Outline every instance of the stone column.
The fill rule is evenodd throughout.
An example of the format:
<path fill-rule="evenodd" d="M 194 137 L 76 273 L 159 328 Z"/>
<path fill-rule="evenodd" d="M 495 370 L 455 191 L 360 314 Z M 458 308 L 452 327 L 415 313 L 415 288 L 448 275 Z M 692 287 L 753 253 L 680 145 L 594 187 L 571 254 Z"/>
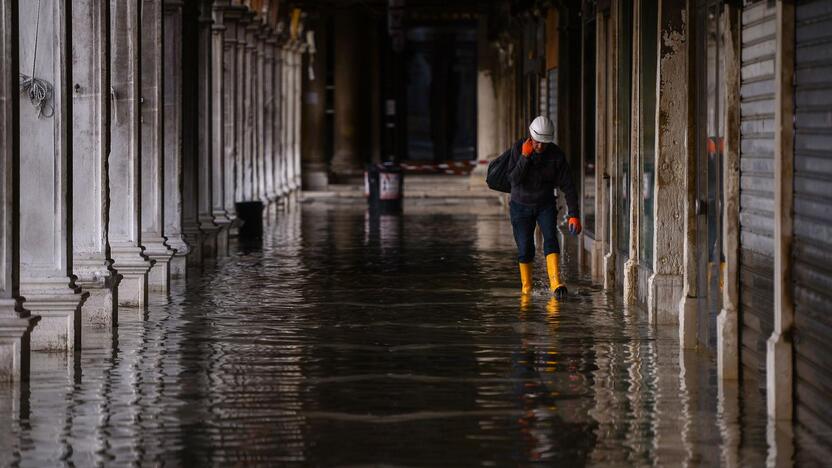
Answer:
<path fill-rule="evenodd" d="M 264 203 L 269 204 L 276 199 L 274 179 L 275 152 L 274 147 L 274 135 L 275 129 L 274 124 L 275 100 L 276 90 L 272 87 L 274 68 L 274 39 L 271 34 L 270 28 L 264 27 L 262 47 L 263 45 L 264 51 L 263 73 L 264 109 L 262 134 L 263 138 L 263 151 L 265 160 L 264 167 L 264 180 L 265 184 Z"/>
<path fill-rule="evenodd" d="M 109 207 L 107 161 L 110 151 L 110 71 L 107 44 L 109 40 L 109 3 L 91 0 L 78 0 L 72 4 L 72 67 L 73 89 L 72 117 L 73 233 L 73 273 L 76 277 L 76 284 L 90 294 L 81 309 L 84 322 L 107 325 L 117 323 L 117 287 L 120 277 L 112 267 L 112 260 L 109 256 L 108 223 Z"/>
<path fill-rule="evenodd" d="M 609 195 L 607 206 L 609 228 L 609 241 L 603 262 L 604 289 L 608 291 L 615 291 L 616 287 L 618 244 L 619 234 L 616 216 L 618 212 L 619 198 L 624 181 L 620 180 L 620 155 L 623 149 L 619 147 L 621 127 L 618 117 L 619 102 L 621 98 L 618 92 L 619 70 L 620 39 L 619 30 L 620 17 L 623 5 L 619 2 L 612 2 L 609 29 L 611 54 L 609 79 L 612 83 L 609 94 L 610 106 L 609 136 L 610 148 L 610 158 L 607 171 L 610 177 L 608 181 Z"/>
<path fill-rule="evenodd" d="M 196 84 L 197 92 L 197 160 L 198 182 L 197 199 L 199 228 L 202 233 L 202 256 L 206 259 L 211 259 L 217 256 L 218 236 L 219 227 L 215 222 L 213 211 L 213 132 L 214 127 L 213 118 L 213 105 L 214 92 L 212 86 L 213 65 L 212 46 L 213 37 L 212 26 L 212 12 L 210 0 L 202 0 L 199 5 L 197 41 L 197 71 L 198 75 Z"/>
<path fill-rule="evenodd" d="M 18 28 L 18 19 L 14 14 L 17 8 L 17 0 L 0 0 L 0 212 L 6 214 L 0 218 L 0 383 L 26 381 L 29 374 L 29 352 L 30 332 L 40 317 L 30 315 L 29 311 L 22 307 L 19 288 L 19 190 L 19 105 Z"/>
<path fill-rule="evenodd" d="M 693 121 L 693 96 L 689 87 L 689 64 L 687 10 L 685 3 L 667 0 L 662 0 L 659 5 L 658 85 L 655 161 L 653 252 L 653 273 L 648 280 L 648 315 L 652 321 L 661 324 L 675 324 L 679 322 L 678 309 L 683 292 L 684 215 L 687 189 L 695 190 L 695 185 L 687 185 L 685 166 L 686 155 L 690 152 L 686 138 L 688 127 Z"/>
<path fill-rule="evenodd" d="M 280 163 L 280 193 L 281 197 L 285 197 L 289 192 L 289 150 L 288 146 L 289 142 L 289 115 L 288 82 L 288 72 L 289 66 L 287 58 L 287 51 L 285 43 L 280 45 L 278 49 L 279 61 L 279 72 L 280 78 L 279 82 L 280 98 L 280 153 L 279 157 Z"/>
<path fill-rule="evenodd" d="M 274 181 L 275 195 L 278 202 L 282 199 L 284 192 L 284 177 L 283 175 L 285 166 L 283 157 L 284 155 L 283 146 L 284 136 L 284 104 L 282 87 L 283 61 L 282 48 L 279 43 L 279 39 L 276 35 L 272 44 L 274 60 L 273 63 L 273 78 L 272 85 L 274 96 L 273 149 L 274 147 Z"/>
<path fill-rule="evenodd" d="M 265 87 L 265 58 L 263 30 L 264 26 L 259 17 L 255 24 L 253 39 L 255 46 L 254 54 L 255 60 L 254 66 L 255 80 L 254 97 L 253 101 L 255 113 L 254 133 L 255 161 L 254 167 L 255 175 L 255 187 L 254 200 L 260 200 L 265 206 L 268 202 L 266 195 L 265 172 L 266 166 L 264 119 L 267 103 Z"/>
<path fill-rule="evenodd" d="M 152 263 L 142 254 L 141 237 L 140 200 L 141 196 L 140 137 L 140 41 L 139 9 L 141 0 L 110 0 L 110 13 L 111 92 L 112 96 L 111 147 L 109 162 L 110 208 L 109 240 L 115 269 L 123 276 L 118 293 L 118 305 L 144 307 L 147 299 L 148 273 Z"/>
<path fill-rule="evenodd" d="M 293 57 L 294 60 L 293 65 L 292 94 L 294 115 L 293 120 L 293 160 L 294 176 L 291 183 L 293 192 L 300 190 L 302 182 L 301 159 L 301 143 L 302 131 L 301 127 L 302 119 L 301 111 L 302 71 L 302 56 L 305 45 L 302 42 L 298 42 L 295 46 Z"/>
<path fill-rule="evenodd" d="M 596 145 L 595 192 L 595 239 L 590 256 L 591 260 L 591 274 L 594 280 L 604 280 L 604 256 L 609 249 L 609 223 L 610 217 L 608 200 L 610 175 L 609 162 L 612 158 L 612 122 L 611 91 L 615 85 L 611 78 L 610 70 L 614 56 L 611 52 L 609 31 L 611 20 L 609 14 L 599 11 L 596 15 L 596 48 L 595 53 L 596 67 L 595 86 L 597 110 L 595 112 Z M 590 109 L 590 119 L 593 113 Z"/>
<path fill-rule="evenodd" d="M 239 21 L 245 10 L 242 6 L 229 5 L 226 9 L 224 15 L 224 24 L 226 28 L 224 35 L 223 52 L 224 74 L 223 78 L 224 136 L 224 158 L 225 170 L 224 185 L 225 193 L 224 200 L 226 213 L 231 223 L 229 234 L 234 236 L 237 222 L 235 202 L 239 188 L 237 170 L 239 158 L 241 154 L 238 137 L 240 104 L 239 105 L 240 74 L 238 62 L 238 43 L 237 38 L 239 26 Z"/>
<path fill-rule="evenodd" d="M 332 170 L 336 177 L 347 177 L 359 174 L 363 171 L 360 143 L 360 135 L 362 124 L 356 117 L 364 103 L 359 102 L 362 71 L 356 64 L 357 59 L 362 54 L 360 40 L 361 33 L 357 14 L 350 10 L 339 10 L 334 17 L 334 31 L 337 50 L 334 60 L 335 83 L 334 150 L 331 165 Z"/>
<path fill-rule="evenodd" d="M 312 67 L 315 76 L 304 75 L 302 82 L 303 94 L 302 123 L 302 134 L 303 188 L 309 190 L 322 190 L 328 187 L 328 174 L 324 144 L 325 139 L 326 77 L 326 54 L 332 53 L 326 49 L 326 16 L 320 16 L 314 32 L 316 45 L 314 52 L 308 55 L 308 60 L 314 60 Z M 495 132 L 482 132 L 483 115 L 488 115 L 488 122 L 494 122 L 495 113 L 479 112 L 478 127 L 478 153 L 482 155 L 496 153 L 490 146 L 485 149 L 482 143 L 485 135 L 494 136 Z M 480 72 L 477 89 L 479 109 L 489 109 L 493 101 L 487 98 L 494 97 L 493 86 L 489 79 L 487 90 L 482 88 L 482 72 Z M 318 48 L 317 44 L 323 44 L 323 48 Z"/>
<path fill-rule="evenodd" d="M 200 267 L 203 263 L 203 238 L 206 234 L 201 230 L 198 217 L 200 180 L 199 161 L 199 93 L 196 84 L 199 80 L 199 34 L 197 5 L 192 2 L 185 2 L 183 6 L 183 23 L 181 69 L 183 79 L 182 96 L 182 147 L 182 232 L 190 248 L 187 260 L 187 267 Z"/>
<path fill-rule="evenodd" d="M 245 201 L 254 201 L 256 197 L 256 175 L 255 162 L 257 150 L 256 145 L 256 114 L 255 110 L 256 102 L 256 97 L 254 89 L 256 85 L 256 45 L 254 35 L 257 26 L 251 13 L 245 27 L 245 65 L 246 73 L 244 115 L 245 146 L 244 155 L 244 189 L 243 197 Z"/>
<path fill-rule="evenodd" d="M 740 227 L 739 223 L 740 181 L 740 33 L 739 11 L 737 7 L 731 4 L 725 4 L 723 18 L 724 64 L 725 78 L 723 82 L 725 101 L 725 129 L 723 163 L 723 198 L 724 202 L 722 232 L 725 266 L 724 271 L 723 306 L 717 318 L 717 365 L 718 375 L 721 379 L 734 380 L 739 378 L 739 288 L 739 257 Z"/>
<path fill-rule="evenodd" d="M 183 183 L 182 170 L 182 139 L 183 135 L 182 120 L 183 93 L 182 64 L 183 20 L 183 0 L 164 0 L 164 65 L 163 69 L 164 105 L 164 187 L 163 191 L 164 203 L 164 232 L 168 244 L 176 252 L 169 262 L 170 278 L 182 278 L 186 275 L 187 259 L 190 248 L 184 237 L 183 230 L 182 187 Z"/>
<path fill-rule="evenodd" d="M 26 309 L 42 317 L 39 326 L 31 333 L 31 349 L 51 351 L 80 349 L 80 311 L 83 298 L 78 287 L 70 282 L 72 270 L 70 166 L 72 148 L 69 146 L 72 116 L 67 101 L 70 85 L 68 48 L 69 4 L 63 0 L 41 2 L 20 2 L 19 7 L 18 54 L 21 73 L 45 80 L 53 86 L 52 99 L 44 103 L 40 110 L 34 108 L 25 95 L 19 105 L 20 188 L 19 192 L 20 222 L 20 295 L 25 298 Z M 35 48 L 38 56 L 33 61 Z"/>
<path fill-rule="evenodd" d="M 770 419 L 778 421 L 792 420 L 793 414 L 794 364 L 792 334 L 794 323 L 794 309 L 791 260 L 793 233 L 794 151 L 794 80 L 795 38 L 795 21 L 794 2 L 777 2 L 776 15 L 775 97 L 774 214 L 774 329 L 767 343 L 766 365 L 767 411 Z"/>
<path fill-rule="evenodd" d="M 286 112 L 287 118 L 285 123 L 286 129 L 286 151 L 287 173 L 286 175 L 287 191 L 290 195 L 295 189 L 294 183 L 296 171 L 294 154 L 295 148 L 295 136 L 296 114 L 294 94 L 295 65 L 294 60 L 294 41 L 290 41 L 286 47 L 284 62 L 286 85 L 285 91 L 286 91 L 284 104 L 286 108 Z"/>
<path fill-rule="evenodd" d="M 226 27 L 224 23 L 224 16 L 226 8 L 230 6 L 230 0 L 215 0 L 213 6 L 213 15 L 211 53 L 212 73 L 211 82 L 212 104 L 211 120 L 212 126 L 211 130 L 212 178 L 212 208 L 213 222 L 218 226 L 217 237 L 217 256 L 228 256 L 228 236 L 231 220 L 226 212 L 225 195 L 225 130 L 225 121 L 227 117 L 227 109 L 225 105 L 224 60 L 224 53 Z"/>
<path fill-rule="evenodd" d="M 169 263 L 175 252 L 167 244 L 164 229 L 164 188 L 165 183 L 164 164 L 164 125 L 163 104 L 164 100 L 163 79 L 164 67 L 175 65 L 172 63 L 163 65 L 164 45 L 162 0 L 143 0 L 141 18 L 141 170 L 142 177 L 141 190 L 141 238 L 145 256 L 155 262 L 148 274 L 148 286 L 150 290 L 165 293 L 169 291 L 170 272 Z"/>
<path fill-rule="evenodd" d="M 248 152 L 248 127 L 247 122 L 248 102 L 248 68 L 246 40 L 247 25 L 251 18 L 247 10 L 243 9 L 236 24 L 236 97 L 235 120 L 235 190 L 234 198 L 235 202 L 241 202 L 246 200 L 246 168 Z"/>
<path fill-rule="evenodd" d="M 639 259 L 641 236 L 642 208 L 642 167 L 640 155 L 639 138 L 641 122 L 639 109 L 640 91 L 639 81 L 641 60 L 640 55 L 640 49 L 637 39 L 640 33 L 640 3 L 635 1 L 634 16 L 635 26 L 633 32 L 634 41 L 633 50 L 632 101 L 630 144 L 630 180 L 622 181 L 630 186 L 629 228 L 630 232 L 629 241 L 629 257 L 624 265 L 623 299 L 626 304 L 633 304 L 637 302 L 638 289 Z"/>
<path fill-rule="evenodd" d="M 293 153 L 295 145 L 294 142 L 294 108 L 292 100 L 292 44 L 288 43 L 283 46 L 283 103 L 285 115 L 283 122 L 284 131 L 283 136 L 283 160 L 286 165 L 285 185 L 286 195 L 290 195 L 294 189 L 292 186 L 292 181 L 295 176 L 295 159 Z"/>

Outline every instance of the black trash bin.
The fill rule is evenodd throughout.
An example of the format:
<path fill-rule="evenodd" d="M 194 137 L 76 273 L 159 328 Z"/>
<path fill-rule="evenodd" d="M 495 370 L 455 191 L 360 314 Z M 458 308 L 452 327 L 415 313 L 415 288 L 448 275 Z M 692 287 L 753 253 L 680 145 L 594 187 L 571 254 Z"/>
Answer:
<path fill-rule="evenodd" d="M 263 234 L 263 215 L 264 207 L 262 202 L 258 201 L 252 201 L 248 202 L 236 202 L 236 211 L 237 217 L 241 220 L 242 224 L 239 229 L 239 237 L 244 240 L 248 240 L 261 239 Z"/>
<path fill-rule="evenodd" d="M 401 213 L 403 205 L 404 174 L 402 169 L 398 164 L 387 162 L 380 164 L 372 164 L 368 165 L 365 175 L 365 195 L 368 201 L 368 205 L 371 212 L 384 213 Z"/>

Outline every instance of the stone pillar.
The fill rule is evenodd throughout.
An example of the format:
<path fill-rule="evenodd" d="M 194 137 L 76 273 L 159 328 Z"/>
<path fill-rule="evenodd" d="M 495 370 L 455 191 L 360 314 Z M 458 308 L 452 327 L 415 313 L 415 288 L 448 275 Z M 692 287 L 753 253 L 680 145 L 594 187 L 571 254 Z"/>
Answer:
<path fill-rule="evenodd" d="M 145 256 L 155 262 L 148 274 L 148 286 L 150 290 L 167 294 L 169 289 L 170 273 L 169 263 L 175 252 L 167 245 L 164 230 L 164 187 L 165 183 L 164 162 L 163 69 L 164 49 L 162 0 L 143 0 L 141 18 L 141 171 L 142 178 L 141 189 L 141 240 Z"/>
<path fill-rule="evenodd" d="M 679 328 L 679 341 L 681 349 L 693 349 L 698 346 L 697 329 L 698 311 L 700 296 L 704 291 L 699 290 L 706 285 L 698 285 L 698 257 L 696 201 L 698 197 L 697 186 L 696 182 L 697 178 L 698 165 L 695 145 L 690 144 L 684 154 L 685 158 L 682 164 L 686 186 L 685 201 L 682 212 L 683 238 L 683 262 L 682 266 L 683 284 L 683 292 L 678 306 Z M 690 125 L 685 139 L 690 142 L 696 141 L 695 125 Z M 657 171 L 662 170 L 657 167 Z"/>
<path fill-rule="evenodd" d="M 648 315 L 652 321 L 661 324 L 678 324 L 678 309 L 683 291 L 684 212 L 687 189 L 695 190 L 695 185 L 688 186 L 684 162 L 689 151 L 686 134 L 693 120 L 692 94 L 689 90 L 689 64 L 687 10 L 684 2 L 662 0 L 659 5 L 659 44 L 657 117 L 655 159 L 653 254 L 652 274 L 648 280 Z"/>
<path fill-rule="evenodd" d="M 183 78 L 182 97 L 182 116 L 181 120 L 183 145 L 181 153 L 182 163 L 182 232 L 190 248 L 187 260 L 188 267 L 200 267 L 203 262 L 203 238 L 205 234 L 201 229 L 198 216 L 199 212 L 199 197 L 198 193 L 200 186 L 199 153 L 199 96 L 196 84 L 199 80 L 199 41 L 198 12 L 193 2 L 183 3 L 183 17 L 181 69 Z"/>
<path fill-rule="evenodd" d="M 293 166 L 294 172 L 290 187 L 294 191 L 299 191 L 302 183 L 301 156 L 301 143 L 302 131 L 301 127 L 302 119 L 301 111 L 302 71 L 302 55 L 305 46 L 301 41 L 295 44 L 293 52 L 292 98 L 293 108 Z"/>
<path fill-rule="evenodd" d="M 633 45 L 633 71 L 632 80 L 634 84 L 631 102 L 632 102 L 630 144 L 630 180 L 620 181 L 629 185 L 630 189 L 629 226 L 630 231 L 629 256 L 624 265 L 623 299 L 626 304 L 633 304 L 637 303 L 638 289 L 639 259 L 641 236 L 642 208 L 642 168 L 639 143 L 640 125 L 640 114 L 639 110 L 640 92 L 639 80 L 641 60 L 639 46 Z M 640 33 L 640 2 L 635 2 L 633 38 L 638 38 Z"/>
<path fill-rule="evenodd" d="M 294 191 L 293 183 L 295 171 L 294 162 L 294 135 L 295 115 L 293 89 L 294 69 L 293 45 L 290 41 L 286 46 L 284 59 L 285 77 L 286 82 L 285 86 L 284 105 L 286 109 L 286 118 L 285 122 L 286 132 L 285 149 L 286 171 L 286 189 L 288 194 Z"/>
<path fill-rule="evenodd" d="M 794 149 L 794 87 L 795 25 L 794 2 L 777 2 L 776 17 L 775 95 L 774 216 L 774 329 L 767 343 L 766 368 L 767 396 L 767 406 L 769 418 L 778 421 L 791 420 L 793 416 L 794 367 L 792 333 L 794 322 L 794 308 L 792 278 L 791 246 L 793 237 Z"/>
<path fill-rule="evenodd" d="M 608 199 L 609 195 L 610 164 L 613 154 L 611 150 L 614 142 L 612 135 L 612 113 L 613 109 L 611 95 L 615 84 L 612 80 L 610 72 L 614 56 L 611 50 L 610 38 L 611 17 L 605 12 L 597 12 L 596 17 L 596 74 L 595 78 L 597 110 L 595 112 L 596 145 L 595 194 L 595 241 L 592 248 L 591 257 L 591 275 L 596 282 L 605 278 L 604 257 L 609 249 L 609 226 L 610 216 Z"/>
<path fill-rule="evenodd" d="M 270 29 L 264 26 L 262 46 L 264 50 L 263 69 L 263 98 L 265 102 L 264 108 L 262 134 L 263 138 L 264 168 L 264 180 L 265 184 L 264 203 L 269 204 L 276 199 L 274 179 L 275 152 L 274 147 L 274 119 L 276 90 L 272 87 L 274 68 L 274 41 Z"/>
<path fill-rule="evenodd" d="M 607 182 L 608 186 L 609 199 L 606 203 L 608 216 L 609 230 L 609 241 L 603 262 L 603 281 L 604 289 L 608 291 L 615 291 L 616 287 L 618 244 L 619 234 L 616 216 L 618 212 L 619 202 L 619 195 L 623 188 L 621 184 L 626 182 L 620 179 L 620 156 L 623 148 L 620 148 L 620 135 L 621 129 L 617 115 L 621 97 L 618 92 L 619 70 L 619 54 L 621 38 L 619 32 L 619 27 L 622 4 L 618 2 L 612 2 L 610 18 L 609 31 L 611 53 L 609 79 L 612 83 L 609 89 L 610 110 L 609 129 L 610 155 L 607 169 L 609 177 Z"/>
<path fill-rule="evenodd" d="M 197 159 L 198 182 L 197 199 L 199 228 L 202 233 L 202 255 L 204 259 L 212 259 L 217 256 L 218 236 L 219 227 L 215 222 L 213 212 L 213 132 L 214 126 L 213 119 L 213 105 L 214 92 L 212 86 L 213 65 L 212 46 L 213 37 L 212 26 L 212 12 L 210 0 L 202 0 L 199 5 L 197 40 L 197 70 L 198 76 L 195 85 L 197 89 Z"/>
<path fill-rule="evenodd" d="M 255 162 L 254 166 L 255 178 L 255 188 L 254 199 L 262 202 L 265 206 L 268 202 L 267 198 L 265 172 L 266 168 L 265 137 L 265 112 L 268 105 L 265 88 L 265 59 L 263 25 L 262 21 L 259 17 L 255 22 L 254 37 L 255 48 L 254 55 L 255 90 L 253 99 L 255 114 L 254 130 L 255 142 Z"/>
<path fill-rule="evenodd" d="M 224 74 L 223 78 L 224 136 L 224 185 L 225 193 L 224 200 L 226 213 L 231 223 L 228 235 L 235 235 L 237 221 L 235 201 L 237 197 L 238 186 L 237 161 L 241 154 L 238 137 L 240 105 L 238 101 L 240 85 L 240 74 L 238 62 L 238 43 L 237 38 L 240 19 L 245 10 L 242 6 L 228 5 L 225 10 L 224 17 L 225 30 L 223 48 L 223 66 Z"/>
<path fill-rule="evenodd" d="M 362 70 L 355 64 L 362 53 L 360 41 L 361 33 L 357 14 L 351 10 L 339 10 L 334 17 L 335 50 L 334 67 L 335 79 L 334 102 L 334 152 L 331 164 L 331 168 L 336 178 L 343 178 L 357 175 L 363 172 L 360 142 L 362 123 L 357 118 L 364 103 L 359 102 L 362 74 Z"/>
<path fill-rule="evenodd" d="M 275 196 L 280 202 L 285 192 L 284 173 L 285 166 L 283 145 L 284 139 L 284 119 L 283 78 L 283 59 L 282 48 L 278 39 L 276 38 L 272 45 L 274 57 L 273 66 L 274 65 L 272 87 L 274 91 L 274 116 L 273 129 L 274 165 L 274 174 Z"/>
<path fill-rule="evenodd" d="M 236 24 L 236 87 L 235 130 L 235 187 L 234 198 L 236 202 L 246 201 L 246 168 L 248 152 L 248 128 L 247 124 L 248 100 L 248 68 L 246 40 L 247 25 L 251 18 L 248 12 L 243 8 Z"/>
<path fill-rule="evenodd" d="M 225 154 L 226 150 L 224 141 L 225 131 L 225 122 L 228 110 L 225 106 L 224 59 L 224 41 L 226 30 L 224 23 L 224 16 L 226 8 L 230 5 L 230 0 L 215 0 L 213 6 L 213 15 L 211 53 L 212 74 L 211 79 L 212 108 L 211 117 L 211 126 L 212 196 L 212 207 L 213 223 L 218 226 L 217 237 L 217 256 L 228 256 L 228 236 L 231 220 L 226 212 L 225 195 Z"/>
<path fill-rule="evenodd" d="M 290 165 L 289 158 L 289 142 L 290 134 L 289 109 L 288 72 L 289 68 L 287 47 L 285 43 L 280 45 L 279 50 L 280 84 L 280 120 L 281 124 L 280 129 L 280 136 L 281 140 L 280 149 L 280 178 L 281 196 L 284 197 L 290 193 L 289 184 Z"/>
<path fill-rule="evenodd" d="M 43 319 L 31 335 L 31 348 L 35 350 L 67 350 L 80 349 L 80 310 L 83 299 L 79 288 L 71 282 L 72 267 L 70 170 L 71 150 L 69 143 L 72 116 L 66 101 L 70 85 L 67 81 L 70 63 L 68 55 L 68 4 L 62 0 L 40 2 L 22 2 L 19 6 L 19 53 L 20 72 L 49 82 L 53 87 L 52 100 L 44 103 L 39 112 L 25 97 L 19 106 L 20 186 L 26 190 L 20 190 L 20 295 L 26 299 L 26 308 Z M 35 47 L 38 51 L 33 71 L 32 66 Z"/>
<path fill-rule="evenodd" d="M 29 353 L 30 333 L 40 317 L 30 315 L 29 311 L 22 307 L 19 288 L 19 197 L 19 103 L 18 31 L 17 0 L 0 0 L 0 212 L 6 214 L 0 218 L 0 383 L 26 381 L 29 375 Z M 28 106 L 26 112 L 33 112 Z"/>
<path fill-rule="evenodd" d="M 723 197 L 724 201 L 722 231 L 723 248 L 725 260 L 723 298 L 723 306 L 717 318 L 717 368 L 719 378 L 727 380 L 739 379 L 739 320 L 738 316 L 739 304 L 739 252 L 740 153 L 740 29 L 738 8 L 731 4 L 724 5 L 723 41 L 725 78 L 723 82 L 725 101 L 725 131 L 723 161 Z"/>
<path fill-rule="evenodd" d="M 90 294 L 82 308 L 83 320 L 88 323 L 111 325 L 117 322 L 117 287 L 120 277 L 114 270 L 109 256 L 108 225 L 108 211 L 109 207 L 107 161 L 110 151 L 110 75 L 109 58 L 106 45 L 109 39 L 109 3 L 91 0 L 77 0 L 72 6 L 72 68 L 73 90 L 72 119 L 73 233 L 73 273 L 76 277 L 76 284 Z"/>
<path fill-rule="evenodd" d="M 164 232 L 168 244 L 176 252 L 169 262 L 170 278 L 182 278 L 186 275 L 187 259 L 190 248 L 184 238 L 183 231 L 182 186 L 183 182 L 182 171 L 182 142 L 183 130 L 182 126 L 183 86 L 182 74 L 183 10 L 183 0 L 164 0 L 164 65 L 163 69 L 164 103 L 164 187 L 163 191 L 164 203 Z"/>
<path fill-rule="evenodd" d="M 302 125 L 302 152 L 303 188 L 307 190 L 322 190 L 328 187 L 328 174 L 324 144 L 325 140 L 326 74 L 326 54 L 331 52 L 326 49 L 326 29 L 327 16 L 320 16 L 314 31 L 316 47 L 306 56 L 308 61 L 315 60 L 310 65 L 315 75 L 304 75 L 302 83 L 303 92 Z M 485 101 L 478 82 L 478 105 L 481 110 Z M 478 138 L 481 139 L 482 129 L 478 127 Z M 482 149 L 478 149 L 479 155 L 484 154 Z M 324 44 L 322 48 L 316 44 Z M 479 112 L 480 117 L 485 113 Z"/>
<path fill-rule="evenodd" d="M 256 144 L 256 113 L 255 109 L 256 103 L 256 93 L 254 89 L 256 82 L 256 45 L 254 37 L 254 32 L 257 26 L 253 14 L 249 14 L 249 20 L 245 26 L 245 63 L 246 75 L 245 79 L 244 130 L 245 134 L 244 167 L 243 172 L 244 180 L 243 201 L 254 201 L 256 197 L 256 175 L 255 162 L 257 149 Z"/>
<path fill-rule="evenodd" d="M 110 13 L 111 92 L 112 96 L 111 147 L 109 162 L 110 208 L 109 240 L 115 269 L 123 276 L 118 293 L 118 305 L 144 307 L 147 299 L 148 275 L 151 263 L 142 253 L 140 208 L 141 188 L 140 143 L 140 85 L 139 81 L 140 65 L 140 41 L 139 8 L 141 0 L 110 0 Z"/>

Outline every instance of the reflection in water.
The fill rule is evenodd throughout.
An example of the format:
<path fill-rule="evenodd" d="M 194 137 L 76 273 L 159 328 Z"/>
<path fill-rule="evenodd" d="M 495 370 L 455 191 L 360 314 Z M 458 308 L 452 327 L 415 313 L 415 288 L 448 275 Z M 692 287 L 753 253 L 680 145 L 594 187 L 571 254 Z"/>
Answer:
<path fill-rule="evenodd" d="M 743 387 L 717 386 L 710 357 L 679 352 L 674 330 L 651 327 L 640 312 L 617 305 L 609 295 L 572 274 L 573 295 L 561 302 L 551 299 L 540 277 L 534 295 L 519 298 L 513 244 L 505 214 L 498 210 L 410 209 L 402 216 L 372 217 L 356 207 L 310 205 L 274 213 L 278 221 L 267 226 L 262 245 L 239 246 L 235 255 L 174 286 L 170 299 L 152 304 L 147 314 L 123 311 L 118 330 L 84 329 L 84 349 L 77 366 L 51 354 L 35 354 L 32 383 L 20 393 L 0 390 L 0 407 L 7 422 L 0 430 L 0 464 L 13 466 L 104 465 L 314 464 L 514 464 L 536 461 L 562 465 L 719 464 L 730 466 L 789 463 L 792 452 L 768 449 L 761 399 L 745 398 Z M 782 431 L 767 434 L 782 447 Z M 541 258 L 536 271 L 545 271 Z"/>

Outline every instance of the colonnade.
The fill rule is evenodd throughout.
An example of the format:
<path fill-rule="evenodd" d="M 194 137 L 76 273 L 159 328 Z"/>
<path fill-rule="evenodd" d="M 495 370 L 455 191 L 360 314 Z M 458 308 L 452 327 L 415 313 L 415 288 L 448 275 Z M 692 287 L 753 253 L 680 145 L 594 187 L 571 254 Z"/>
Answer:
<path fill-rule="evenodd" d="M 305 50 L 300 11 L 280 17 L 276 2 L 149 0 L 0 0 L 0 281 L 0 382 L 27 379 L 29 351 L 79 352 L 83 325 L 116 326 L 119 308 L 146 308 L 150 294 L 167 294 L 172 278 L 184 277 L 189 269 L 228 254 L 229 241 L 240 224 L 236 211 L 240 202 L 261 202 L 271 210 L 288 205 L 300 187 L 300 98 L 302 54 Z"/>

